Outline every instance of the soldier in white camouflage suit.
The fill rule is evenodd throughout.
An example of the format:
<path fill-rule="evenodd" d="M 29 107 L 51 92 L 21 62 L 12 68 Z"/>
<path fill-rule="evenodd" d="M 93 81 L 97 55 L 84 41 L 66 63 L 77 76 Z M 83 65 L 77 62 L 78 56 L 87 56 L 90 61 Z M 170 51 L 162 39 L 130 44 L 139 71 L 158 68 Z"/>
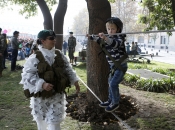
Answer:
<path fill-rule="evenodd" d="M 60 124 L 64 119 L 66 115 L 66 103 L 65 88 L 71 85 L 75 85 L 77 94 L 80 90 L 78 82 L 79 78 L 76 74 L 72 67 L 63 53 L 55 48 L 55 44 L 56 42 L 55 37 L 56 37 L 55 33 L 51 30 L 43 30 L 38 33 L 38 38 L 37 42 L 38 46 L 38 50 L 37 50 L 27 59 L 22 72 L 22 79 L 20 84 L 23 84 L 24 92 L 26 97 L 30 98 L 30 106 L 32 109 L 32 113 L 33 117 L 37 124 L 38 130 L 61 130 Z"/>

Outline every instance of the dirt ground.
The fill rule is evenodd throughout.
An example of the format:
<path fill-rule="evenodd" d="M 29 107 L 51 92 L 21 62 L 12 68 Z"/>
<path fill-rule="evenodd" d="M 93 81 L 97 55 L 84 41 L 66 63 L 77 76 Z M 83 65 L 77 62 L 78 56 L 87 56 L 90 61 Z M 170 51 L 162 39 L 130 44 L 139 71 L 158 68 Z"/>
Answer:
<path fill-rule="evenodd" d="M 162 101 L 161 97 L 157 96 L 159 94 L 142 91 L 133 89 L 134 88 L 126 87 L 120 87 L 121 96 L 120 107 L 114 113 L 120 117 L 123 121 L 125 121 L 132 130 L 175 130 L 175 111 L 174 109 L 175 105 L 171 104 L 169 104 L 163 99 Z M 105 112 L 104 109 L 99 107 L 97 103 L 93 103 L 89 104 L 86 100 L 86 94 L 82 92 L 79 96 L 75 95 L 68 97 L 68 107 L 67 111 L 68 115 L 72 117 L 74 119 L 78 120 L 82 122 L 89 122 L 94 125 L 99 127 L 94 128 L 94 130 L 98 128 L 99 129 L 112 130 L 127 129 L 124 125 L 123 127 L 119 122 L 120 125 L 116 125 L 118 121 L 113 115 Z M 112 127 L 109 126 L 114 126 Z"/>
<path fill-rule="evenodd" d="M 175 105 L 170 103 L 169 102 L 167 98 L 167 100 L 165 99 L 164 98 L 161 93 L 153 93 L 144 91 L 136 90 L 132 88 L 128 87 L 126 87 L 120 89 L 122 94 L 129 96 L 130 96 L 135 99 L 136 99 L 136 103 L 138 104 L 138 109 L 139 107 L 137 114 L 133 116 L 129 119 L 126 121 L 133 129 L 137 129 L 140 130 L 140 126 L 142 130 L 175 130 L 175 108 L 174 110 Z M 175 97 L 174 95 L 170 95 L 171 98 L 175 99 Z M 138 125 L 139 120 L 141 120 L 139 124 Z"/>

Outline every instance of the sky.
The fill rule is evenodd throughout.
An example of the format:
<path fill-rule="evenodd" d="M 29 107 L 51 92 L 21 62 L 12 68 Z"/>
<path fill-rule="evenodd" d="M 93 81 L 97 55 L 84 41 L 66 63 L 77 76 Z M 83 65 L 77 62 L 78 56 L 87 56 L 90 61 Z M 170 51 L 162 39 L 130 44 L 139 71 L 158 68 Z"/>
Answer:
<path fill-rule="evenodd" d="M 39 8 L 38 13 L 35 17 L 28 18 L 30 19 L 25 19 L 22 15 L 18 13 L 18 7 L 16 6 L 10 6 L 4 9 L 0 9 L 0 28 L 2 28 L 2 30 L 7 30 L 7 35 L 12 35 L 15 30 L 19 31 L 21 33 L 26 33 L 36 35 L 39 31 L 43 29 L 43 17 L 41 12 Z M 68 28 L 70 32 L 72 27 L 74 17 L 79 13 L 79 11 L 83 9 L 83 8 L 87 8 L 87 4 L 86 4 L 85 0 L 68 0 L 68 5 L 67 10 L 64 21 L 64 34 L 68 34 Z M 53 15 L 56 9 L 57 5 L 55 5 L 51 13 L 53 17 Z M 9 9 L 12 8 L 13 8 L 13 10 Z"/>

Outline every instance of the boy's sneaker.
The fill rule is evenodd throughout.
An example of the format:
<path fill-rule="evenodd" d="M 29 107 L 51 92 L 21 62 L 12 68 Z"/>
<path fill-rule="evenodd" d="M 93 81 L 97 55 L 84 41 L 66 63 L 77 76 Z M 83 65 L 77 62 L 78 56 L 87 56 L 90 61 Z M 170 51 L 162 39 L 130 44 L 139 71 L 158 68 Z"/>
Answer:
<path fill-rule="evenodd" d="M 108 101 L 100 103 L 99 106 L 104 108 L 108 107 L 111 103 L 111 101 L 109 99 Z"/>
<path fill-rule="evenodd" d="M 108 107 L 106 107 L 105 111 L 108 112 L 112 112 L 118 108 L 119 108 L 119 104 L 115 104 L 111 103 Z"/>

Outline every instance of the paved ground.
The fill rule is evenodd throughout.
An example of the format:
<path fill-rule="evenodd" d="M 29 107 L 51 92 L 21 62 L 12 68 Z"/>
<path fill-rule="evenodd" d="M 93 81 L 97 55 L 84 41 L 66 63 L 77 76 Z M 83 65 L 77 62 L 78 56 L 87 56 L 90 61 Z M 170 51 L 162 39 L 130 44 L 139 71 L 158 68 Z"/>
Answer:
<path fill-rule="evenodd" d="M 134 69 L 130 70 L 127 70 L 127 73 L 130 74 L 138 75 L 142 78 L 147 79 L 152 78 L 153 79 L 157 79 L 170 78 L 168 76 L 158 73 L 150 71 L 151 70 L 141 69 Z"/>
<path fill-rule="evenodd" d="M 168 52 L 164 50 L 160 50 L 160 53 L 159 50 L 155 49 L 146 48 L 146 50 L 143 48 L 141 48 L 142 52 L 146 52 L 144 53 L 148 52 L 148 56 L 144 56 L 147 58 L 151 60 L 158 61 L 166 63 L 173 64 L 175 65 L 175 51 L 170 51 L 167 53 Z M 77 42 L 76 51 L 77 52 L 81 51 L 83 48 L 83 47 L 80 42 Z M 155 55 L 151 58 L 150 54 L 154 54 Z M 158 55 L 155 54 L 157 53 Z"/>
<path fill-rule="evenodd" d="M 141 48 L 145 53 L 147 50 L 148 54 L 154 54 L 153 58 L 152 56 L 152 59 L 150 55 L 149 56 L 145 56 L 145 57 L 150 59 L 151 60 L 158 61 L 166 63 L 173 64 L 175 65 L 175 51 L 170 51 L 167 53 L 168 52 L 164 50 L 160 50 L 160 53 L 159 50 L 153 49 L 152 50 L 148 48 L 145 50 L 143 49 L 145 48 Z M 158 55 L 155 54 L 158 53 Z"/>
<path fill-rule="evenodd" d="M 141 48 L 143 51 L 144 52 L 148 54 L 149 55 L 143 56 L 151 60 L 152 62 L 152 60 L 166 63 L 173 64 L 175 65 L 175 50 L 174 52 L 172 51 L 168 52 L 164 50 L 160 50 L 159 52 L 159 50 L 146 48 L 146 50 L 143 48 Z M 138 69 L 140 70 L 136 69 L 138 70 L 128 70 L 127 73 L 138 75 L 139 75 L 143 78 L 147 79 L 151 78 L 156 79 L 169 78 L 165 75 L 164 75 L 154 72 L 148 71 L 150 70 Z M 152 58 L 151 55 L 154 55 Z"/>

